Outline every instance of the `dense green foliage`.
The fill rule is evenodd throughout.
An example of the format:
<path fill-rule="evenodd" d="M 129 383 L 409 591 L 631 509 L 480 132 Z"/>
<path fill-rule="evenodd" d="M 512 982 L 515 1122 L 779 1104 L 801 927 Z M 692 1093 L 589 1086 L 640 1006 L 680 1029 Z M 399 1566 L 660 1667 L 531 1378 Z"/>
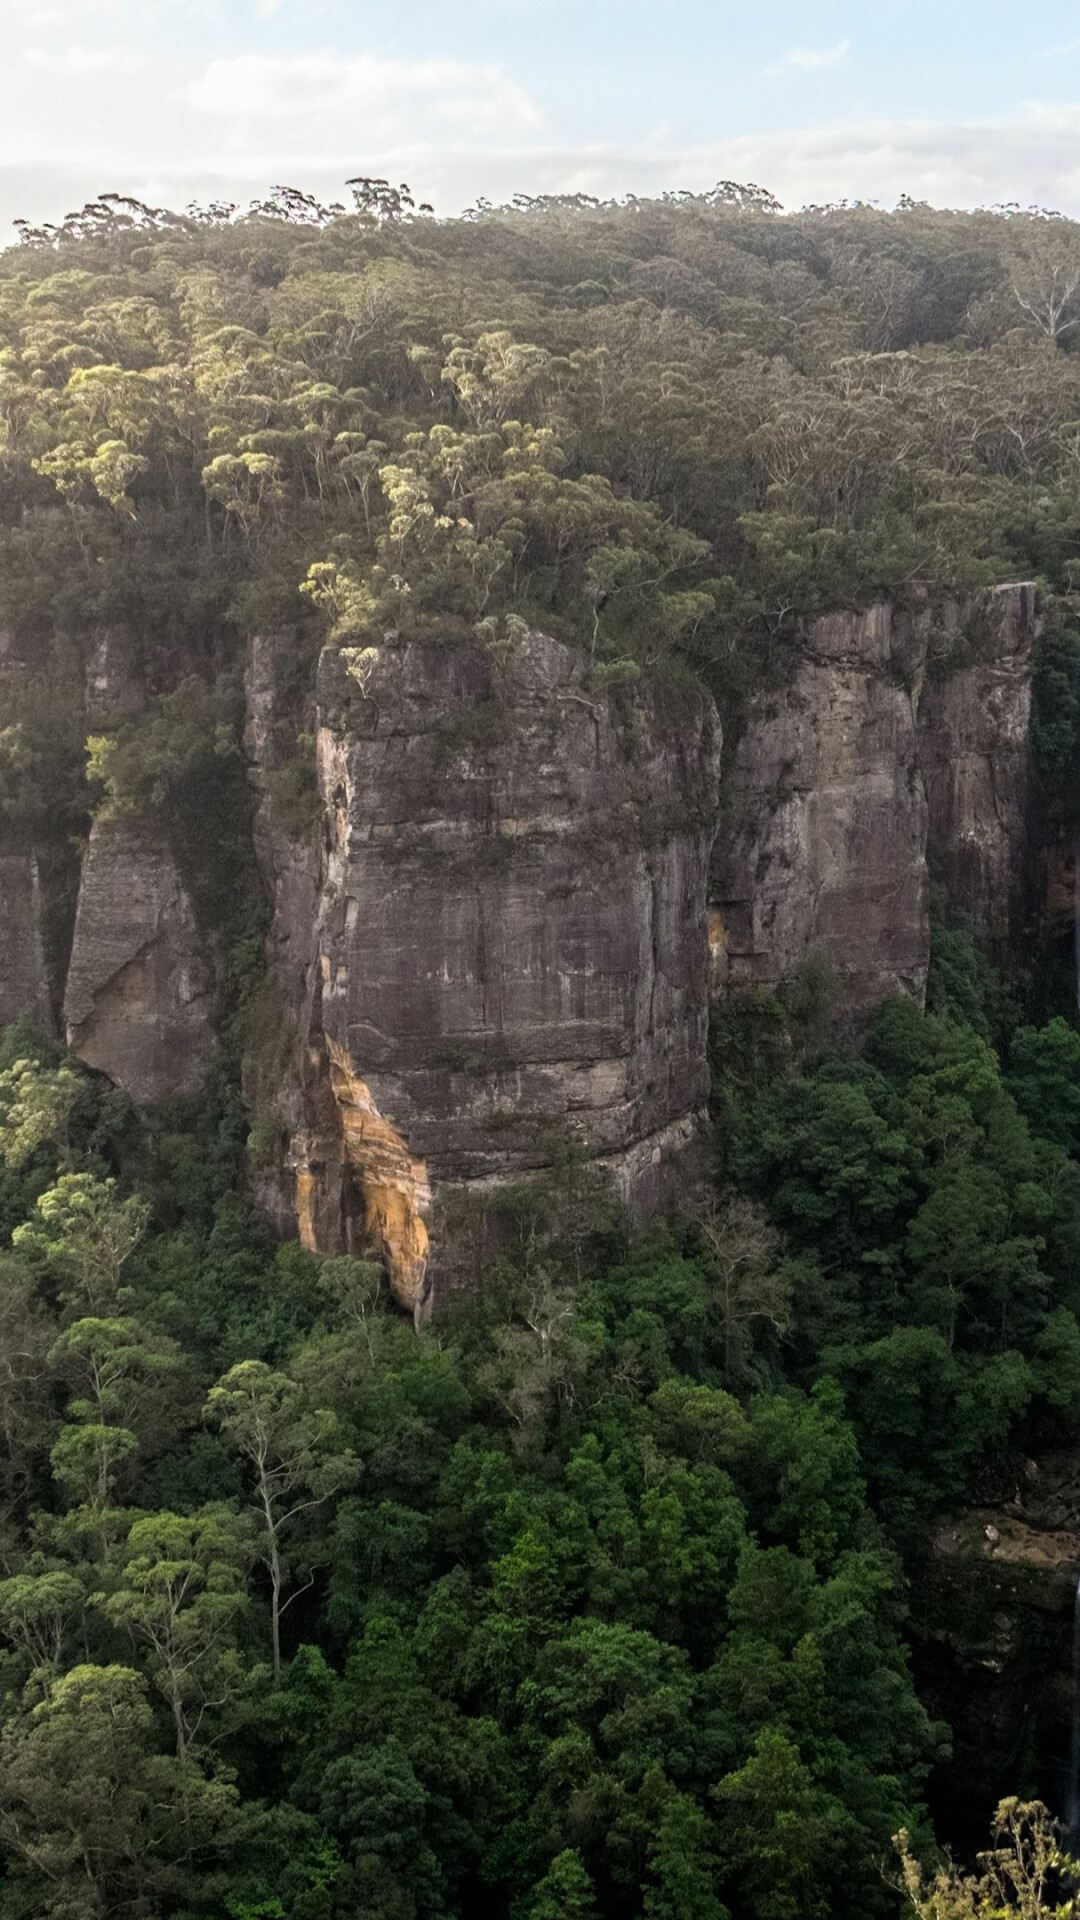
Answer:
<path fill-rule="evenodd" d="M 7 1250 L 0 1254 L 2 1481 L 0 1911 L 13 1917 L 194 1914 L 272 1920 L 469 1915 L 793 1919 L 892 1912 L 885 1860 L 900 1827 L 927 1841 L 922 1786 L 949 1742 L 916 1701 L 907 1662 L 902 1554 L 994 1458 L 1080 1424 L 1077 1237 L 1080 1233 L 1080 1035 L 1063 1020 L 1023 1026 L 961 932 L 939 939 L 928 1014 L 896 1001 L 881 1009 L 858 1056 L 808 1053 L 810 993 L 731 1004 L 716 1025 L 717 1095 L 730 1157 L 712 1208 L 683 1228 L 628 1234 L 599 1191 L 533 1192 L 484 1291 L 419 1337 L 386 1304 L 379 1269 L 275 1245 L 239 1197 L 235 1117 L 227 1103 L 145 1137 L 119 1097 L 15 1030 L 1 1056 L 0 1137 Z"/>
<path fill-rule="evenodd" d="M 858 1056 L 811 1058 L 795 1072 L 799 1025 L 772 1003 L 739 1008 L 717 1022 L 714 1053 L 730 1172 L 764 1204 L 785 1238 L 793 1324 L 785 1365 L 801 1381 L 826 1371 L 842 1384 L 874 1503 L 895 1539 L 912 1546 L 934 1510 L 962 1495 L 973 1467 L 1004 1457 L 1020 1433 L 1034 1445 L 1042 1432 L 1074 1430 L 1080 1417 L 1080 1295 L 1077 1291 L 1080 1220 L 1080 1034 L 1060 1014 L 1039 1028 L 1026 1024 L 961 929 L 940 928 L 936 935 L 926 1015 L 904 1000 L 880 1008 Z"/>
<path fill-rule="evenodd" d="M 722 1276 L 693 1229 L 630 1239 L 615 1225 L 556 1243 L 533 1214 L 523 1256 L 495 1275 L 486 1301 L 421 1339 L 383 1306 L 378 1269 L 271 1246 L 236 1201 L 227 1137 L 215 1168 L 221 1192 L 163 1172 L 169 1140 L 148 1148 L 81 1074 L 18 1052 L 0 1080 L 11 1245 L 4 1257 L 3 1713 L 0 1836 L 7 1860 L 0 1910 L 14 1915 L 166 1912 L 283 1915 L 590 1912 L 665 1915 L 872 1913 L 888 1903 L 877 1871 L 893 1830 L 919 1821 L 919 1782 L 944 1740 L 915 1702 L 904 1656 L 900 1564 L 868 1508 L 854 1437 L 835 1384 L 735 1397 L 726 1383 Z M 155 1212 L 115 1180 L 125 1165 L 156 1198 Z M 736 1340 L 740 1379 L 757 1365 L 746 1338 Z"/>
<path fill-rule="evenodd" d="M 440 222 L 414 213 L 408 195 L 359 182 L 349 214 L 283 191 L 244 217 L 221 207 L 177 217 L 107 198 L 53 230 L 32 230 L 0 259 L 0 623 L 25 637 L 33 670 L 10 689 L 0 740 L 0 834 L 70 843 L 105 790 L 170 792 L 207 754 L 152 715 L 126 721 L 115 689 L 87 790 L 70 666 L 108 629 L 142 701 L 200 675 L 210 739 L 235 738 L 235 671 L 245 635 L 282 622 L 296 627 L 298 717 L 312 653 L 303 636 L 317 608 L 353 648 L 387 627 L 475 633 L 497 649 L 508 619 L 532 619 L 585 647 L 599 673 L 688 659 L 709 678 L 730 718 L 747 692 L 790 662 L 802 615 L 886 593 L 899 597 L 1036 574 L 1062 598 L 1046 668 L 1039 754 L 1057 771 L 1075 750 L 1074 679 L 1068 614 L 1080 539 L 1077 507 L 1080 295 L 1059 300 L 1080 250 L 1073 223 L 1031 215 L 836 208 L 780 217 L 764 194 L 735 188 L 616 206 L 550 199 Z"/>

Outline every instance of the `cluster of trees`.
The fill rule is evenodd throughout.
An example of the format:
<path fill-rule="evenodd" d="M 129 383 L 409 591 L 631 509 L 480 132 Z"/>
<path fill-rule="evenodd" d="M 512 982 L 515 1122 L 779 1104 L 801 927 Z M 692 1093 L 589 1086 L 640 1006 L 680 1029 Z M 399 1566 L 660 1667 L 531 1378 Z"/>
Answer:
<path fill-rule="evenodd" d="M 506 1251 L 484 1288 L 419 1337 L 387 1305 L 379 1268 L 275 1244 L 242 1199 L 240 1116 L 227 1089 L 146 1136 L 117 1093 L 17 1029 L 0 1052 L 0 1855 L 0 1911 L 14 1919 L 185 1914 L 248 1920 L 431 1919 L 454 1913 L 665 1920 L 839 1920 L 895 1912 L 902 1876 L 917 1912 L 966 1914 L 961 1879 L 929 1871 L 924 1785 L 950 1744 L 917 1700 L 907 1660 L 904 1556 L 977 1467 L 1080 1425 L 1076 1242 L 1080 1229 L 1080 1034 L 1062 1018 L 1027 1025 L 960 932 L 937 940 L 930 1012 L 887 1004 L 858 1055 L 820 1053 L 811 994 L 734 1003 L 720 1019 L 718 1092 L 730 1154 L 710 1207 L 685 1226 L 633 1234 L 574 1169 L 507 1199 Z"/>
<path fill-rule="evenodd" d="M 1060 1013 L 1036 1027 L 980 961 L 969 934 L 957 928 L 936 930 L 927 1014 L 898 999 L 878 1009 L 858 1055 L 813 1057 L 813 996 L 793 1014 L 769 995 L 719 1014 L 713 1032 L 716 1085 L 730 1174 L 782 1230 L 786 1255 L 778 1273 L 789 1291 L 786 1367 L 804 1381 L 825 1370 L 842 1384 L 877 1509 L 897 1539 L 913 1542 L 940 1504 L 961 1496 L 973 1463 L 1004 1455 L 1021 1428 L 1033 1446 L 1041 1436 L 1075 1430 L 1080 1414 L 1080 1165 L 1080 1032 Z"/>
<path fill-rule="evenodd" d="M 632 1237 L 602 1209 L 566 1242 L 545 1230 L 543 1195 L 521 1199 L 519 1253 L 453 1322 L 420 1338 L 385 1306 L 379 1269 L 272 1245 L 236 1195 L 230 1122 L 143 1139 L 117 1097 L 16 1031 L 0 1055 L 0 1142 L 7 1247 L 0 1272 L 3 1456 L 0 1603 L 0 1911 L 14 1916 L 184 1913 L 306 1920 L 360 1912 L 391 1917 L 467 1912 L 675 1916 L 865 1914 L 889 1909 L 880 1865 L 898 1826 L 925 1832 L 919 1786 L 947 1739 L 915 1700 L 904 1648 L 901 1564 L 869 1508 L 854 1435 L 835 1384 L 738 1396 L 750 1326 L 697 1229 Z"/>
<path fill-rule="evenodd" d="M 34 843 L 44 877 L 49 961 L 58 976 L 73 909 L 76 846 L 96 805 L 139 793 L 178 821 L 188 849 L 207 849 L 243 815 L 237 684 L 246 639 L 271 626 L 297 634 L 292 737 L 303 731 L 318 637 L 328 622 L 345 646 L 417 626 L 498 646 L 511 620 L 528 619 L 583 647 L 598 674 L 691 667 L 708 678 L 730 736 L 748 694 L 791 666 L 805 615 L 864 599 L 1038 575 L 1057 598 L 1059 649 L 1046 680 L 1046 750 L 1080 759 L 1080 649 L 1071 625 L 1080 451 L 1080 228 L 1037 212 L 945 213 L 905 201 L 893 214 L 847 205 L 781 216 L 769 193 L 725 181 L 713 193 L 600 205 L 584 196 L 527 198 L 434 220 L 403 184 L 357 178 L 331 207 L 283 187 L 243 212 L 225 204 L 172 213 L 107 193 L 54 228 L 29 228 L 0 258 L 0 626 L 16 635 L 21 671 L 6 675 L 0 730 L 0 843 Z M 242 848 L 220 843 L 215 858 L 230 879 L 204 904 L 229 943 L 253 933 Z M 129 657 L 105 712 L 85 711 L 85 667 L 103 632 Z M 310 783 L 284 731 L 280 782 L 291 823 L 310 819 Z M 190 891 L 214 894 L 211 861 L 184 866 Z M 185 690 L 159 721 L 152 708 Z"/>
<path fill-rule="evenodd" d="M 0 624 L 18 635 L 25 671 L 6 680 L 0 739 L 0 840 L 34 842 L 46 879 L 51 942 L 62 952 L 76 843 L 94 806 L 140 788 L 177 813 L 178 722 L 202 702 L 205 740 L 186 758 L 190 789 L 208 798 L 189 839 L 197 848 L 243 806 L 217 804 L 239 736 L 237 677 L 249 635 L 287 626 L 296 633 L 294 734 L 303 729 L 317 639 L 328 623 L 345 646 L 417 627 L 498 646 L 512 620 L 530 620 L 584 648 L 597 674 L 692 668 L 709 679 L 730 734 L 748 694 L 792 664 L 805 615 L 841 604 L 1038 575 L 1057 599 L 1064 677 L 1080 717 L 1080 653 L 1071 624 L 1080 450 L 1080 230 L 1071 222 L 1017 209 L 957 215 L 906 202 L 891 215 L 858 205 L 781 215 L 767 192 L 725 181 L 712 193 L 612 204 L 548 197 L 435 221 L 401 184 L 357 179 L 332 207 L 284 187 L 242 213 L 228 205 L 171 213 L 106 194 L 55 228 L 29 229 L 0 258 Z M 83 670 L 103 631 L 130 659 L 108 715 L 84 711 Z M 303 823 L 311 794 L 283 765 L 291 817 Z M 234 848 L 223 848 L 231 898 L 245 893 Z M 118 723 L 125 701 L 143 711 L 141 728 Z M 159 723 L 150 706 L 186 688 Z M 97 740 L 87 782 L 85 735 Z"/>
<path fill-rule="evenodd" d="M 6 606 L 79 625 L 126 618 L 155 634 L 158 679 L 178 628 L 301 616 L 301 583 L 352 633 L 425 620 L 468 630 L 513 613 L 558 625 L 602 656 L 653 659 L 680 645 L 725 688 L 743 682 L 799 613 L 879 591 L 968 584 L 1036 570 L 1068 589 L 1077 541 L 1080 234 L 1072 222 L 1019 211 L 958 215 L 907 204 L 893 214 L 843 206 L 780 217 L 766 194 L 733 188 L 616 205 L 543 199 L 442 222 L 415 212 L 407 188 L 355 181 L 351 212 L 283 189 L 242 216 L 227 206 L 171 215 L 106 196 L 57 229 L 31 230 L 0 259 L 0 517 Z"/>

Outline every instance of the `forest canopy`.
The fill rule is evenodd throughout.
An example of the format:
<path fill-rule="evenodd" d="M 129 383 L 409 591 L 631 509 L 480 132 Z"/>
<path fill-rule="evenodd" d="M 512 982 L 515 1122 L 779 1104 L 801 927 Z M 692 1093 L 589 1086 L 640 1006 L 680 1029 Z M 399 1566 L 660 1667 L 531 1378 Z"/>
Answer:
<path fill-rule="evenodd" d="M 178 617 L 297 618 L 306 592 L 344 636 L 415 623 L 484 630 L 510 614 L 544 619 L 601 657 L 655 658 L 678 646 L 725 687 L 738 688 L 799 614 L 876 595 L 1037 575 L 1068 592 L 1077 543 L 1080 230 L 1070 220 L 1012 209 L 963 215 L 905 202 L 893 213 L 846 205 L 782 215 L 766 193 L 735 187 L 614 204 L 548 197 L 438 221 L 384 182 L 353 182 L 350 211 L 282 189 L 244 215 L 221 205 L 172 215 L 106 195 L 56 228 L 30 229 L 0 260 L 0 505 L 6 609 L 80 622 L 139 619 L 163 638 Z"/>

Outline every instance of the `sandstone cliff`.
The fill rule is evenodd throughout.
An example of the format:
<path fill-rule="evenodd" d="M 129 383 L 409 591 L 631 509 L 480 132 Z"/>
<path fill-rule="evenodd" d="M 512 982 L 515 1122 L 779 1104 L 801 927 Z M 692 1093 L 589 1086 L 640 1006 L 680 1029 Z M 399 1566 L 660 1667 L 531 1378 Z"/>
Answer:
<path fill-rule="evenodd" d="M 914 635 L 884 604 L 861 614 L 835 614 L 818 621 L 808 630 L 795 678 L 745 728 L 726 779 L 720 831 L 713 858 L 711 942 L 718 979 L 773 984 L 790 977 L 811 953 L 821 952 L 839 971 L 841 1005 L 855 1013 L 892 992 L 924 993 L 928 952 L 925 862 L 927 807 L 917 760 L 916 699 L 907 669 Z"/>
<path fill-rule="evenodd" d="M 1033 648 L 1038 629 L 1033 587 L 1020 585 L 993 590 L 932 614 L 929 606 L 900 613 L 883 603 L 863 613 L 832 614 L 814 623 L 801 640 L 799 664 L 788 686 L 764 696 L 749 719 L 727 772 L 712 870 L 710 935 L 716 981 L 778 983 L 814 954 L 836 971 L 839 1009 L 856 1015 L 893 992 L 923 996 L 929 955 L 928 880 L 940 875 L 952 906 L 965 912 L 998 961 L 1008 957 L 1031 925 L 1027 737 Z"/>
<path fill-rule="evenodd" d="M 300 1234 L 312 1245 L 364 1244 L 385 1253 L 398 1299 L 420 1312 L 429 1298 L 433 1247 L 449 1209 L 542 1170 L 570 1146 L 609 1172 L 626 1203 L 643 1211 L 660 1200 L 677 1161 L 697 1140 L 707 1091 L 705 874 L 716 815 L 718 727 L 707 702 L 685 696 L 666 720 L 652 696 L 591 692 L 580 658 L 541 634 L 523 634 L 497 660 L 479 647 L 413 643 L 368 649 L 357 659 L 327 648 L 318 675 L 318 763 L 324 837 L 317 877 L 303 849 L 260 826 L 265 869 L 276 894 L 272 960 L 285 1002 L 296 1012 L 299 1083 L 284 1098 Z M 255 659 L 251 695 L 265 733 L 265 680 Z"/>
<path fill-rule="evenodd" d="M 1032 800 L 1028 740 L 1034 648 L 1039 629 L 1034 587 L 1022 585 L 998 589 L 967 610 L 968 661 L 955 671 L 928 673 L 919 708 L 919 759 L 928 805 L 928 859 L 932 877 L 942 880 L 950 901 L 969 915 L 993 961 L 1004 965 L 1031 940 L 1035 910 Z M 964 624 L 963 613 L 952 609 L 953 629 L 945 634 L 946 653 Z"/>
<path fill-rule="evenodd" d="M 366 1248 L 385 1254 L 401 1302 L 423 1311 L 435 1269 L 448 1266 L 466 1211 L 571 1155 L 606 1174 L 634 1210 L 661 1203 L 699 1137 L 706 1090 L 707 912 L 715 981 L 782 981 L 818 952 L 836 969 L 838 1011 L 856 1017 L 889 992 L 923 995 L 928 955 L 927 883 L 937 873 L 999 958 L 1017 950 L 1029 927 L 1027 722 L 1036 613 L 1030 587 L 1001 588 L 943 610 L 877 608 L 819 619 L 802 638 L 795 675 L 750 713 L 718 799 L 718 724 L 708 701 L 631 682 L 598 692 L 578 655 L 534 632 L 494 649 L 432 641 L 323 652 L 314 686 L 291 630 L 258 641 L 249 660 L 247 751 L 256 798 L 255 852 L 270 904 L 269 977 L 253 1020 L 245 1064 L 255 1193 L 282 1230 L 319 1249 Z M 126 817 L 97 821 L 84 863 L 63 1012 L 71 1046 L 149 1109 L 201 1086 L 212 1050 L 222 968 L 160 830 Z M 0 862 L 0 1019 L 45 1006 L 33 860 L 13 855 Z M 103 713 L 140 704 L 122 647 L 103 643 L 88 662 L 88 701 Z"/>
<path fill-rule="evenodd" d="M 138 1107 L 152 1107 L 177 1096 L 199 1091 L 213 1044 L 213 999 L 211 970 L 189 901 L 170 852 L 140 825 L 105 817 L 94 825 L 84 863 L 64 1005 L 68 1042 L 86 1063 L 105 1072 L 128 1092 Z"/>

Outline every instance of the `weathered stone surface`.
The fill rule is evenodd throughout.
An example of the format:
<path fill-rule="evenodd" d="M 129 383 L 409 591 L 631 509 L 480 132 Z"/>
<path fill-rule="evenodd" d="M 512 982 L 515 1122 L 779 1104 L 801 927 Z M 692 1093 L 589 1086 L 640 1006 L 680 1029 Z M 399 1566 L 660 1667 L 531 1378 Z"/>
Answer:
<path fill-rule="evenodd" d="M 915 699 L 911 681 L 913 623 L 898 621 L 889 605 L 879 605 L 862 614 L 834 614 L 813 623 L 793 682 L 744 731 L 725 782 L 720 829 L 713 857 L 711 941 L 716 981 L 776 983 L 791 976 L 812 952 L 827 958 L 838 976 L 838 1003 L 855 1014 L 891 993 L 923 994 L 928 956 L 925 868 L 927 809 L 917 764 Z"/>
<path fill-rule="evenodd" d="M 1022 949 L 1032 930 L 1034 850 L 1031 843 L 1030 776 L 1028 738 L 1034 646 L 1039 629 L 1034 585 L 1004 586 L 981 598 L 970 610 L 972 663 L 946 676 L 928 675 L 919 711 L 920 763 L 928 804 L 928 855 L 931 873 L 944 882 L 951 903 L 968 914 L 995 962 L 1005 963 Z"/>
<path fill-rule="evenodd" d="M 129 1093 L 137 1106 L 148 1107 L 200 1089 L 213 1042 L 211 976 L 189 900 L 171 854 L 141 827 L 118 819 L 102 819 L 93 827 L 82 876 L 64 1010 L 69 1043 L 86 1063 L 105 1072 Z"/>
<path fill-rule="evenodd" d="M 28 851 L 0 855 L 0 1029 L 25 1016 L 46 1027 L 52 1025 L 41 932 L 41 899 L 36 859 Z"/>
<path fill-rule="evenodd" d="M 314 950 L 306 945 L 307 896 L 286 877 L 295 860 L 269 851 L 271 876 L 288 928 L 274 927 L 278 977 L 291 976 L 302 1029 L 307 1122 L 292 1131 L 297 1213 L 304 1238 L 317 1245 L 365 1244 L 385 1253 L 399 1299 L 422 1311 L 440 1254 L 432 1221 L 449 1192 L 482 1193 L 546 1168 L 568 1140 L 609 1171 L 631 1207 L 656 1204 L 668 1169 L 698 1138 L 707 1085 L 706 863 L 715 820 L 719 728 L 708 703 L 692 699 L 668 722 L 649 698 L 592 695 L 578 656 L 542 635 L 527 634 L 498 668 L 479 647 L 413 643 L 371 649 L 352 675 L 339 651 L 328 648 L 320 665 L 318 755 L 325 819 Z"/>
<path fill-rule="evenodd" d="M 952 905 L 963 910 L 998 961 L 1016 951 L 1028 926 L 1031 873 L 1027 738 L 1033 646 L 1039 630 L 1033 586 L 1008 586 L 938 609 L 898 613 L 886 604 L 825 617 L 810 626 L 800 646 L 801 661 L 789 686 L 764 698 L 738 742 L 727 774 L 712 868 L 710 937 L 715 983 L 781 982 L 813 954 L 826 959 L 836 974 L 838 1011 L 855 1017 L 892 993 L 923 997 L 929 953 L 928 877 L 941 876 Z"/>

